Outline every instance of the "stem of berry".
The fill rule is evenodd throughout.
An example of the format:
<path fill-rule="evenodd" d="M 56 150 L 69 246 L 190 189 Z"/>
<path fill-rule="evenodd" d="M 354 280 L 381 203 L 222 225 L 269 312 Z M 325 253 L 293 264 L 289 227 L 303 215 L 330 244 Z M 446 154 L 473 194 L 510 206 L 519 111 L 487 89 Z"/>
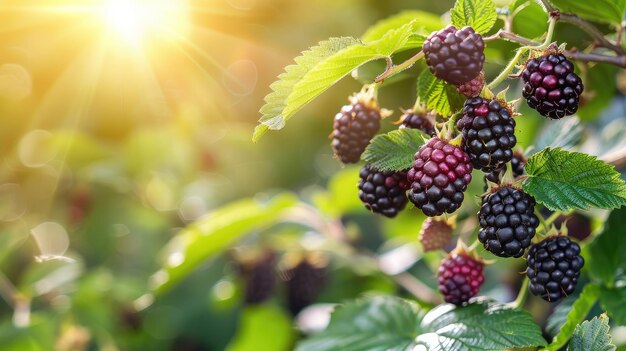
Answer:
<path fill-rule="evenodd" d="M 419 60 L 424 57 L 424 52 L 420 50 L 417 54 L 398 65 L 388 65 L 387 69 L 379 76 L 375 78 L 375 83 L 381 83 L 386 79 L 411 67 Z"/>
<path fill-rule="evenodd" d="M 490 89 L 494 89 L 496 87 L 509 76 L 526 50 L 523 47 L 518 49 L 516 54 L 513 58 L 499 75 L 491 82 L 486 86 Z"/>
<path fill-rule="evenodd" d="M 511 303 L 512 307 L 517 308 L 522 308 L 524 304 L 528 295 L 528 290 L 530 280 L 529 279 L 525 277 L 523 280 L 522 286 L 520 288 L 518 295 L 515 300 Z"/>
<path fill-rule="evenodd" d="M 535 207 L 534 212 L 537 217 L 539 220 L 543 231 L 546 232 L 549 230 L 550 225 L 545 219 L 537 207 Z"/>

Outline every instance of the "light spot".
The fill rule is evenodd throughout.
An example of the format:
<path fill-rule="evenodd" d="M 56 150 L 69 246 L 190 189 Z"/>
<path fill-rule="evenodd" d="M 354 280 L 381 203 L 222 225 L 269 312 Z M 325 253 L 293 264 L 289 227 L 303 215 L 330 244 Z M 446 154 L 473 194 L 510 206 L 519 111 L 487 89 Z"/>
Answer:
<path fill-rule="evenodd" d="M 17 184 L 10 183 L 6 184 L 0 185 L 0 221 L 6 221 L 4 222 L 14 221 L 22 217 L 26 211 L 26 205 L 22 188 Z"/>
<path fill-rule="evenodd" d="M 31 234 L 35 240 L 40 250 L 41 256 L 46 257 L 63 256 L 69 247 L 69 238 L 66 229 L 58 223 L 54 222 L 45 222 L 40 224 L 31 230 Z"/>
<path fill-rule="evenodd" d="M 32 91 L 32 79 L 28 70 L 23 66 L 16 64 L 4 64 L 0 66 L 0 96 L 7 99 L 14 100 L 21 100 L 29 96 Z"/>
<path fill-rule="evenodd" d="M 258 78 L 258 70 L 256 65 L 253 61 L 246 59 L 236 61 L 229 66 L 228 66 L 222 77 L 224 87 L 233 95 L 238 96 L 245 96 L 251 94 L 254 90 L 257 84 Z"/>
<path fill-rule="evenodd" d="M 21 140 L 18 147 L 18 153 L 20 161 L 25 165 L 29 167 L 39 167 L 43 166 L 52 160 L 56 154 L 52 146 L 53 134 L 45 130 L 33 130 L 24 136 Z"/>

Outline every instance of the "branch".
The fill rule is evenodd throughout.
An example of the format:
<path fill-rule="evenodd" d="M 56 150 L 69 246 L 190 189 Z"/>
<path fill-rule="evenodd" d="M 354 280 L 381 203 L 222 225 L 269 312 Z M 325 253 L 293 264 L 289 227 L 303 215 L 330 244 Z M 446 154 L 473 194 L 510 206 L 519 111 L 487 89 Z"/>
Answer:
<path fill-rule="evenodd" d="M 593 38 L 597 41 L 598 45 L 604 47 L 613 51 L 620 55 L 625 53 L 622 47 L 613 43 L 606 38 L 603 33 L 590 23 L 582 19 L 575 14 L 565 13 L 561 13 L 556 17 L 561 21 L 572 24 L 580 28 L 587 33 Z"/>
<path fill-rule="evenodd" d="M 574 60 L 585 62 L 596 62 L 612 64 L 626 69 L 626 55 L 615 56 L 611 56 L 594 53 L 586 53 L 575 51 L 564 51 L 563 53 L 565 56 Z"/>
<path fill-rule="evenodd" d="M 402 63 L 398 65 L 393 65 L 390 59 L 387 59 L 387 69 L 380 75 L 375 79 L 375 83 L 381 83 L 386 79 L 409 68 L 424 56 L 424 52 L 420 50 L 417 54 Z"/>

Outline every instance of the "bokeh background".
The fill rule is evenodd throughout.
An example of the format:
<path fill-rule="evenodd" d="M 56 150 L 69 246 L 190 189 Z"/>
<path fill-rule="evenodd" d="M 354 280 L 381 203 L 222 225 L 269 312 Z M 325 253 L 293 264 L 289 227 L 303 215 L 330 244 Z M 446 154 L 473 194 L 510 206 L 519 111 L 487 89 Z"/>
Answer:
<path fill-rule="evenodd" d="M 299 52 L 331 36 L 360 36 L 373 22 L 405 9 L 419 9 L 442 15 L 454 5 L 452 0 L 431 1 L 329 0 L 303 1 L 275 0 L 52 0 L 7 0 L 0 4 L 0 293 L 0 349 L 5 350 L 250 350 L 242 330 L 254 329 L 260 318 L 279 326 L 268 337 L 287 333 L 286 340 L 294 340 L 300 332 L 291 327 L 291 316 L 279 306 L 247 320 L 240 281 L 230 251 L 216 257 L 165 293 L 146 301 L 153 274 L 160 269 L 162 249 L 181 228 L 226 203 L 246 197 L 262 198 L 283 189 L 310 195 L 328 186 L 355 185 L 355 168 L 344 168 L 333 158 L 328 139 L 334 115 L 350 94 L 360 89 L 363 83 L 348 77 L 298 114 L 282 132 L 271 132 L 255 145 L 250 139 L 269 86 Z M 333 303 L 370 291 L 394 292 L 403 291 L 385 274 L 364 272 L 344 262 L 339 265 L 319 301 Z M 388 240 L 404 237 L 414 241 L 419 230 L 412 220 L 378 223 L 362 210 L 353 218 L 371 229 L 361 231 L 366 246 L 376 249 Z M 611 121 L 623 122 L 625 100 L 613 83 L 611 91 L 601 93 L 602 105 L 582 116 L 599 132 Z M 414 104 L 415 82 L 408 79 L 381 91 L 381 105 L 397 112 Z M 530 145 L 543 120 L 531 114 L 519 124 L 522 145 Z M 494 77 L 514 46 L 490 42 Z M 575 42 L 588 40 L 577 28 L 559 25 L 560 34 Z M 279 228 L 295 241 L 311 239 L 307 231 Z M 621 71 L 599 67 L 609 80 L 616 81 Z M 434 284 L 426 265 L 413 267 Z M 382 63 L 374 63 L 365 69 L 380 73 Z M 509 297 L 500 287 L 490 287 L 497 296 Z M 419 65 L 407 75 L 416 77 L 424 65 Z M 277 296 L 275 306 L 284 305 Z"/>

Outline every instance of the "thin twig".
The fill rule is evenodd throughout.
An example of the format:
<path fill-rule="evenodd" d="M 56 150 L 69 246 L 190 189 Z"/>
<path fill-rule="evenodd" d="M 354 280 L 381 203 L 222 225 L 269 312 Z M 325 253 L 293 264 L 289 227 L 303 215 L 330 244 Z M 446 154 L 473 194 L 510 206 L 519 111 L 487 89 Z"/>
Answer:
<path fill-rule="evenodd" d="M 618 66 L 626 69 L 626 55 L 612 56 L 594 53 L 586 53 L 575 51 L 564 51 L 563 53 L 565 56 L 574 60 L 585 62 L 595 62 L 606 63 Z"/>
<path fill-rule="evenodd" d="M 402 287 L 415 297 L 420 300 L 429 303 L 433 305 L 437 305 L 442 302 L 440 296 L 436 294 L 427 286 L 415 277 L 408 273 L 404 272 L 391 277 Z"/>
<path fill-rule="evenodd" d="M 382 82 L 391 76 L 401 72 L 409 68 L 424 56 L 424 52 L 420 50 L 417 54 L 402 63 L 398 65 L 394 65 L 388 66 L 386 70 L 380 76 L 376 77 L 375 82 L 378 83 Z M 389 59 L 388 62 L 389 64 Z"/>
<path fill-rule="evenodd" d="M 560 13 L 557 18 L 560 21 L 572 24 L 580 28 L 591 36 L 596 41 L 598 45 L 604 47 L 613 51 L 620 55 L 625 53 L 622 47 L 612 42 L 605 37 L 604 34 L 593 25 L 574 14 L 566 13 Z"/>

